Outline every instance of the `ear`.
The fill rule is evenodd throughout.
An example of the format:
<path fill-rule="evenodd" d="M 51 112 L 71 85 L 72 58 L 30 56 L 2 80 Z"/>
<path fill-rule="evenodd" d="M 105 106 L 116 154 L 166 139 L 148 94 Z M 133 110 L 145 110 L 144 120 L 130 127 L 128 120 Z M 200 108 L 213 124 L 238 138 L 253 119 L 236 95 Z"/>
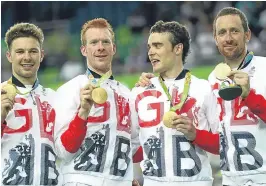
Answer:
<path fill-rule="evenodd" d="M 184 44 L 180 43 L 176 45 L 175 44 L 174 51 L 176 55 L 180 55 L 183 51 L 183 45 Z"/>
<path fill-rule="evenodd" d="M 44 57 L 44 50 L 41 50 L 41 57 L 40 62 L 42 62 Z"/>
<path fill-rule="evenodd" d="M 7 51 L 6 54 L 6 56 L 9 62 L 12 63 L 11 55 L 10 51 Z"/>
<path fill-rule="evenodd" d="M 87 51 L 85 46 L 83 44 L 80 48 L 81 53 L 85 58 L 87 55 Z"/>
<path fill-rule="evenodd" d="M 246 33 L 245 31 L 245 38 L 247 44 L 250 40 L 251 38 L 251 31 L 249 29 Z"/>
<path fill-rule="evenodd" d="M 117 45 L 113 44 L 113 55 L 115 55 L 117 50 L 116 46 Z"/>

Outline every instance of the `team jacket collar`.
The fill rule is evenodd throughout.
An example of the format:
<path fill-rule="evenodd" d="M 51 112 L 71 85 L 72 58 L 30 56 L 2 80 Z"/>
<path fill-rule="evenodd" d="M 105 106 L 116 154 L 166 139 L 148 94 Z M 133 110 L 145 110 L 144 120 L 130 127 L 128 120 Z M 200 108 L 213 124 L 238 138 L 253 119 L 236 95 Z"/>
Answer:
<path fill-rule="evenodd" d="M 86 74 L 92 73 L 90 74 L 92 74 L 94 78 L 101 78 L 102 76 L 88 68 Z M 112 74 L 109 79 L 114 80 L 114 78 Z"/>

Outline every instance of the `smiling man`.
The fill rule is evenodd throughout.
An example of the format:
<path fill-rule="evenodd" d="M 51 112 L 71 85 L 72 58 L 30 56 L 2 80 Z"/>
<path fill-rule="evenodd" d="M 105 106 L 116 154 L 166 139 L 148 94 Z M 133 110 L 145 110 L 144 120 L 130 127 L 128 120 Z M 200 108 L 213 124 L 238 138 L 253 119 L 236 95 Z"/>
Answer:
<path fill-rule="evenodd" d="M 34 24 L 26 23 L 19 23 L 11 27 L 6 33 L 5 40 L 8 50 L 6 54 L 8 60 L 12 66 L 12 77 L 1 85 L 11 84 L 16 87 L 17 96 L 13 97 L 9 96 L 10 92 L 1 89 L 1 159 L 2 185 L 61 185 L 58 168 L 55 162 L 56 158 L 54 150 L 53 129 L 55 121 L 55 111 L 51 106 L 54 94 L 54 91 L 48 88 L 44 88 L 39 82 L 37 77 L 37 73 L 44 56 L 43 44 L 44 38 L 43 31 Z"/>
<path fill-rule="evenodd" d="M 79 185 L 102 186 L 132 186 L 133 170 L 131 143 L 131 119 L 129 103 L 130 90 L 115 80 L 111 74 L 111 66 L 113 57 L 116 52 L 116 47 L 114 43 L 115 38 L 113 30 L 111 26 L 105 19 L 98 18 L 87 22 L 83 26 L 81 32 L 81 53 L 86 59 L 88 68 L 85 74 L 76 77 L 60 87 L 57 92 L 55 108 L 58 112 L 56 120 L 55 135 L 56 150 L 58 155 L 62 160 L 62 167 L 64 178 L 64 185 L 74 186 Z M 99 94 L 92 91 L 100 90 Z M 99 99 L 102 103 L 95 103 Z M 104 98 L 100 96 L 105 94 Z"/>
<path fill-rule="evenodd" d="M 208 78 L 211 84 L 220 104 L 221 111 L 220 115 L 223 121 L 220 127 L 220 144 L 221 166 L 223 177 L 223 184 L 232 186 L 239 185 L 260 185 L 266 185 L 266 147 L 263 139 L 266 133 L 266 84 L 265 78 L 266 58 L 255 55 L 247 49 L 247 45 L 251 37 L 251 32 L 249 28 L 247 19 L 244 13 L 235 8 L 228 7 L 221 10 L 216 17 L 213 24 L 213 28 L 214 38 L 219 51 L 224 56 L 224 62 L 230 66 L 233 71 L 230 74 L 235 83 L 241 86 L 243 91 L 241 95 L 234 100 L 230 101 L 223 100 L 219 97 L 218 92 L 222 82 L 216 78 L 213 71 Z"/>

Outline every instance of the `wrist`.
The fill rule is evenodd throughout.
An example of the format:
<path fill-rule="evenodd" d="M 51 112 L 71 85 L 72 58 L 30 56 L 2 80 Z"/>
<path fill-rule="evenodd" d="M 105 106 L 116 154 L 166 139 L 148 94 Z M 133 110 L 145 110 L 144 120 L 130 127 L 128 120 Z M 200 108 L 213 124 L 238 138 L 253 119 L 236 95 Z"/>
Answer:
<path fill-rule="evenodd" d="M 79 117 L 84 120 L 88 120 L 87 119 L 89 115 L 89 111 L 91 111 L 86 109 L 80 108 L 78 114 Z"/>

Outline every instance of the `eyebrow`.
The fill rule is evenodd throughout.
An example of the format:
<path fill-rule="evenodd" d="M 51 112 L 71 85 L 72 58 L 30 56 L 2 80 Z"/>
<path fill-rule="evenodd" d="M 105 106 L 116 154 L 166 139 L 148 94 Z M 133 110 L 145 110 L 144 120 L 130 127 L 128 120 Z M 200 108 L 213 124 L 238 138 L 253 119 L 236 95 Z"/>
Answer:
<path fill-rule="evenodd" d="M 155 42 L 151 43 L 151 45 L 149 44 L 147 44 L 148 48 L 149 46 L 153 45 L 154 46 L 155 45 L 164 44 L 161 42 Z"/>
<path fill-rule="evenodd" d="M 231 27 L 227 29 L 232 30 L 234 29 L 237 30 L 241 30 L 239 28 L 235 27 Z M 226 28 L 225 28 L 221 28 L 216 31 L 227 30 Z"/>
<path fill-rule="evenodd" d="M 22 48 L 13 49 L 16 51 L 19 50 L 26 50 L 23 48 Z M 38 48 L 31 48 L 28 50 L 38 50 Z"/>

